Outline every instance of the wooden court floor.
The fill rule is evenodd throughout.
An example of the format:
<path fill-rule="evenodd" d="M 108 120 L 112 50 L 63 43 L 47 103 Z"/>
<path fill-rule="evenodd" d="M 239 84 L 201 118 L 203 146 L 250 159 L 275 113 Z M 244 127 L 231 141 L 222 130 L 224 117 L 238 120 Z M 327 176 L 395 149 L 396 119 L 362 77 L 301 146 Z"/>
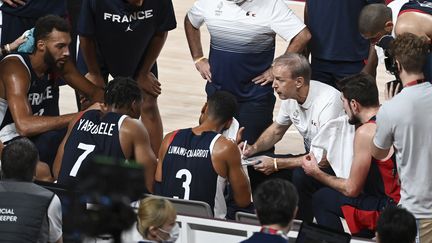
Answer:
<path fill-rule="evenodd" d="M 167 41 L 158 60 L 159 74 L 159 79 L 162 84 L 162 93 L 159 99 L 159 107 L 162 118 L 165 133 L 180 128 L 191 127 L 197 125 L 200 111 L 206 97 L 204 92 L 205 82 L 196 70 L 190 56 L 189 50 L 184 32 L 183 22 L 186 12 L 193 4 L 194 0 L 173 0 L 177 21 L 177 28 L 169 33 Z M 299 153 L 303 152 L 303 142 L 301 137 L 292 126 L 281 141 L 277 144 L 276 149 L 278 153 Z M 73 91 L 68 87 L 61 87 L 60 109 L 62 113 L 76 112 L 76 106 Z M 386 73 L 382 64 L 380 64 L 378 71 L 377 79 L 381 97 L 383 97 L 384 83 L 391 80 L 391 76 Z M 209 47 L 209 38 L 207 30 L 205 26 L 201 28 L 204 53 L 208 53 Z M 303 3 L 297 2 L 293 2 L 289 5 L 299 17 L 303 18 Z M 277 42 L 276 55 L 282 54 L 287 46 L 286 42 L 278 37 Z M 275 117 L 281 100 L 277 100 L 276 106 L 274 111 Z"/>

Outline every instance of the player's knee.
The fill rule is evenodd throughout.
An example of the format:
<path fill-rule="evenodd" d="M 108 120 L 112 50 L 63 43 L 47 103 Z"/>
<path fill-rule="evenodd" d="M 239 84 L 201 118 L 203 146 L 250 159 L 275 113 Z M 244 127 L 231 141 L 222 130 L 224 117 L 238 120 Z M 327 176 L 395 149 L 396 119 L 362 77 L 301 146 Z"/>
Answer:
<path fill-rule="evenodd" d="M 337 196 L 331 188 L 324 187 L 313 194 L 312 199 L 312 203 L 314 210 L 314 212 L 328 209 L 336 204 Z"/>

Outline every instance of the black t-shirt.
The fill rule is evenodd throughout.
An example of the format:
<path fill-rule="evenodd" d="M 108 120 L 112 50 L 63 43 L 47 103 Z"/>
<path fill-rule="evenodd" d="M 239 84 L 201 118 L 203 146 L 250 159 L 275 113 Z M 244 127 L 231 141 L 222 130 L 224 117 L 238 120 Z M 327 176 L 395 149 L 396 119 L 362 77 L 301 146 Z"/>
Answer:
<path fill-rule="evenodd" d="M 122 0 L 84 0 L 78 25 L 78 35 L 92 37 L 95 39 L 101 59 L 105 67 L 112 76 L 135 76 L 140 68 L 148 47 L 155 33 L 168 31 L 176 28 L 176 22 L 172 2 L 171 0 L 145 0 L 141 7 L 135 7 Z"/>

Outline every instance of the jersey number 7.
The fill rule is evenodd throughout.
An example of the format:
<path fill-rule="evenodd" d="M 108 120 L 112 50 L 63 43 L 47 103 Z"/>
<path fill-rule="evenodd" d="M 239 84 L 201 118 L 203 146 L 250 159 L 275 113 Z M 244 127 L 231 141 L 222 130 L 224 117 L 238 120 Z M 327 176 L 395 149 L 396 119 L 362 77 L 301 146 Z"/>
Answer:
<path fill-rule="evenodd" d="M 81 143 L 80 142 L 77 148 L 85 151 L 80 155 L 72 168 L 70 172 L 70 176 L 75 177 L 76 177 L 77 174 L 84 160 L 90 153 L 94 151 L 95 147 L 95 145 L 92 145 Z"/>

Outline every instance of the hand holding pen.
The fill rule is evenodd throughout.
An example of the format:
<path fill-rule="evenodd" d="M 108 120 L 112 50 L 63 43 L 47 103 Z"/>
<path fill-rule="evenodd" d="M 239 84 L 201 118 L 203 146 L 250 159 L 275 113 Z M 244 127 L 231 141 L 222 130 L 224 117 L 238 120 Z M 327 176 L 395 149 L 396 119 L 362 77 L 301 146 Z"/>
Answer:
<path fill-rule="evenodd" d="M 242 158 L 244 159 L 250 157 L 255 153 L 253 145 L 251 145 L 247 144 L 247 140 L 244 141 L 239 144 L 238 143 L 239 150 L 240 148 Z"/>

